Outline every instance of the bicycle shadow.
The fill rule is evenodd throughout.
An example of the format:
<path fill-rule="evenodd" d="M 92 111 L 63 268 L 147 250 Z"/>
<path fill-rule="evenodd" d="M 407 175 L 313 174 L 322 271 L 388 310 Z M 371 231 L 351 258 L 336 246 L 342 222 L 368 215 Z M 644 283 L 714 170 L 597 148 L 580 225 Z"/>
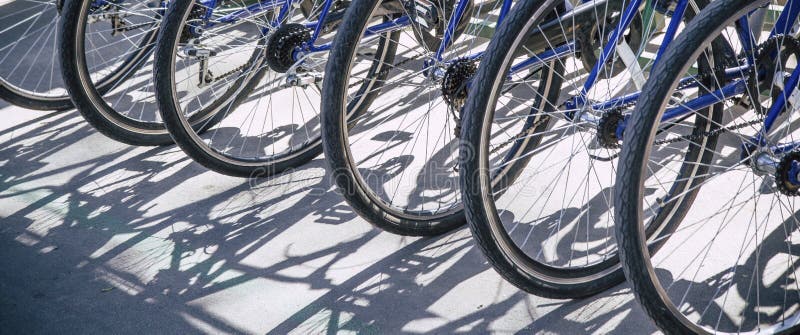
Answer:
<path fill-rule="evenodd" d="M 597 320 L 562 322 L 560 313 L 574 313 L 593 305 L 593 299 L 564 302 L 533 297 L 520 292 L 497 277 L 472 243 L 466 228 L 435 239 L 402 238 L 372 228 L 359 219 L 337 195 L 320 158 L 296 170 L 267 179 L 249 180 L 220 177 L 187 160 L 176 148 L 132 148 L 109 141 L 75 118 L 75 112 L 49 116 L 14 127 L 15 137 L 4 144 L 3 155 L 21 153 L 3 165 L 0 197 L 5 205 L 0 233 L 3 267 L 17 269 L 0 275 L 1 289 L 8 298 L 0 301 L 11 321 L 2 321 L 4 329 L 51 331 L 57 329 L 79 332 L 142 332 L 320 333 L 350 330 L 363 333 L 433 333 L 546 330 L 560 332 L 562 324 L 593 329 L 613 319 L 627 325 L 642 323 L 642 319 L 612 310 L 597 311 Z M 545 305 L 557 312 L 536 313 Z"/>

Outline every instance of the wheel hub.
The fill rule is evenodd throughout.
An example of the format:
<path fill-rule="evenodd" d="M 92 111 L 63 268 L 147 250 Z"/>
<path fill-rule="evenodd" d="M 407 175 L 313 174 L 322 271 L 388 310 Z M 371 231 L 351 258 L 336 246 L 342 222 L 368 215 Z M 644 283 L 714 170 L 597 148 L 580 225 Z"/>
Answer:
<path fill-rule="evenodd" d="M 308 73 L 295 74 L 291 74 L 286 76 L 285 83 L 280 87 L 284 88 L 295 87 L 300 87 L 304 89 L 312 85 L 317 85 L 321 84 L 323 76 L 322 73 L 316 73 L 306 72 Z"/>
<path fill-rule="evenodd" d="M 311 29 L 307 28 L 301 24 L 292 23 L 282 25 L 272 33 L 267 42 L 266 48 L 267 52 L 267 63 L 272 70 L 281 73 L 285 73 L 290 70 L 295 63 L 295 51 L 303 48 L 304 44 L 311 39 Z"/>
<path fill-rule="evenodd" d="M 201 24 L 206 10 L 204 6 L 196 5 L 191 9 L 185 25 L 181 33 L 180 39 L 180 43 L 188 43 L 192 39 L 199 38 L 202 32 Z"/>

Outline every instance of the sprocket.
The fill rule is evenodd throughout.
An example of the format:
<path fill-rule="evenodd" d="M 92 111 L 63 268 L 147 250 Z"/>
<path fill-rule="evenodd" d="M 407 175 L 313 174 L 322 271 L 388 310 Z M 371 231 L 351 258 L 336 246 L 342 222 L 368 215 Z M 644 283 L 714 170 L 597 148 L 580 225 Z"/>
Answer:
<path fill-rule="evenodd" d="M 776 169 L 775 181 L 779 192 L 785 195 L 792 196 L 796 196 L 800 195 L 800 184 L 797 177 L 798 173 L 800 173 L 800 151 L 793 151 L 782 157 Z"/>
<path fill-rule="evenodd" d="M 619 125 L 624 119 L 623 115 L 619 110 L 614 110 L 604 114 L 600 119 L 597 126 L 597 142 L 601 147 L 609 149 L 615 149 L 621 147 L 620 140 L 617 136 L 617 129 Z"/>
<path fill-rule="evenodd" d="M 760 98 L 764 92 L 770 96 L 773 102 L 783 89 L 775 86 L 776 82 L 775 74 L 786 71 L 777 71 L 784 68 L 792 55 L 796 60 L 800 60 L 800 41 L 793 37 L 788 35 L 775 35 L 759 45 L 755 57 L 755 65 L 748 80 L 748 86 L 751 92 L 757 92 Z M 750 101 L 756 112 L 762 115 L 766 114 L 768 109 L 761 105 L 760 100 L 754 103 Z M 777 62 L 772 58 L 776 53 L 780 55 L 780 68 L 778 68 Z M 764 74 L 759 78 L 760 73 Z"/>
<path fill-rule="evenodd" d="M 267 62 L 270 68 L 275 71 L 281 73 L 286 73 L 295 63 L 294 52 L 297 48 L 301 48 L 311 37 L 312 30 L 301 24 L 292 23 L 282 25 L 272 33 L 267 42 L 266 49 Z"/>
<path fill-rule="evenodd" d="M 186 22 L 181 32 L 180 43 L 184 44 L 189 42 L 191 39 L 199 37 L 198 30 L 197 28 L 200 27 L 203 20 L 203 17 L 206 12 L 207 8 L 196 3 L 191 9 L 188 17 L 185 22 Z"/>
<path fill-rule="evenodd" d="M 442 79 L 441 89 L 444 100 L 452 107 L 459 108 L 465 103 L 467 97 L 468 89 L 467 85 L 477 70 L 477 64 L 475 60 L 464 58 L 460 58 L 451 63 L 448 67 Z"/>

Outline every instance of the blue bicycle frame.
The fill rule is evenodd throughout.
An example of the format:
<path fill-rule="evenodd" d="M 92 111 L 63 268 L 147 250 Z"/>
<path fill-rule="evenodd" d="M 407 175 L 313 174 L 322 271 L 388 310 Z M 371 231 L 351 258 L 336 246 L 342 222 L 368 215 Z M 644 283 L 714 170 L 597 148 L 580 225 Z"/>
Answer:
<path fill-rule="evenodd" d="M 609 39 L 606 43 L 597 61 L 592 68 L 586 81 L 576 96 L 567 99 L 565 106 L 571 110 L 577 110 L 586 105 L 588 92 L 594 87 L 606 61 L 613 57 L 615 49 L 623 37 L 622 32 L 626 31 L 641 8 L 645 0 L 631 0 L 623 9 L 620 21 L 612 31 Z M 521 62 L 512 65 L 508 77 L 510 78 L 513 74 L 533 68 L 540 67 L 556 59 L 573 56 L 575 51 L 579 51 L 576 41 L 569 41 L 561 45 L 548 49 Z M 678 0 L 675 9 L 672 13 L 673 19 L 667 29 L 662 44 L 657 53 L 654 62 L 658 61 L 668 45 L 676 37 L 683 16 L 689 4 L 689 0 Z M 630 94 L 591 105 L 592 110 L 608 110 L 618 106 L 627 104 L 638 100 L 640 92 Z M 572 10 L 578 12 L 585 6 L 596 6 L 589 0 L 584 0 L 582 5 L 576 7 Z"/>
<path fill-rule="evenodd" d="M 214 11 L 223 0 L 198 0 L 201 5 L 207 8 L 202 18 L 204 22 L 202 29 L 208 29 L 221 24 L 233 24 L 239 21 L 261 13 L 278 10 L 278 16 L 271 22 L 269 26 L 262 29 L 262 33 L 266 35 L 270 30 L 279 27 L 287 18 L 292 13 L 294 5 L 303 0 L 263 0 L 232 12 L 218 18 L 212 19 Z M 329 13 L 334 0 L 325 0 L 317 21 L 308 22 L 303 24 L 308 28 L 313 29 L 312 38 L 305 44 L 303 49 L 307 52 L 320 52 L 330 50 L 330 42 L 320 46 L 316 46 L 316 42 L 324 26 L 324 23 Z M 381 27 L 377 27 L 377 33 L 383 32 Z M 390 22 L 385 24 L 390 26 L 394 22 Z M 295 59 L 299 58 L 296 52 Z"/>
<path fill-rule="evenodd" d="M 737 21 L 737 35 L 747 56 L 747 64 L 725 70 L 725 79 L 737 79 L 717 90 L 703 95 L 678 106 L 665 111 L 661 121 L 671 120 L 724 101 L 731 97 L 745 93 L 747 86 L 746 78 L 755 61 L 752 57 L 756 44 L 746 16 Z M 584 107 L 587 102 L 587 95 L 594 85 L 607 60 L 611 58 L 621 38 L 621 32 L 627 30 L 642 4 L 642 0 L 632 0 L 623 11 L 620 21 L 613 31 L 610 38 L 577 95 L 566 100 L 565 106 L 572 110 Z M 800 84 L 800 67 L 797 67 L 789 78 L 784 87 L 792 89 L 778 96 L 768 112 L 761 132 L 750 141 L 755 144 L 766 145 L 765 137 L 784 108 L 789 94 Z M 571 42 L 551 49 L 512 66 L 511 74 L 531 68 L 535 68 L 560 57 L 569 56 L 576 50 L 575 43 Z M 689 4 L 689 0 L 678 0 L 670 23 L 654 59 L 654 64 L 658 62 L 669 44 L 676 36 L 682 18 Z M 792 25 L 800 15 L 800 0 L 788 0 L 775 25 L 770 33 L 770 37 L 780 34 L 791 33 Z M 641 92 L 636 92 L 621 97 L 617 97 L 606 101 L 594 103 L 589 107 L 593 110 L 602 111 L 637 101 Z M 778 153 L 800 148 L 800 142 L 772 146 L 769 150 Z M 683 78 L 680 85 L 685 88 L 697 87 L 699 83 L 691 78 Z M 617 126 L 616 135 L 621 140 L 627 123 L 628 116 Z"/>
<path fill-rule="evenodd" d="M 747 87 L 747 80 L 750 74 L 748 70 L 754 66 L 755 60 L 751 56 L 755 47 L 755 35 L 750 29 L 748 20 L 746 16 L 737 20 L 736 28 L 739 40 L 747 56 L 747 65 L 725 70 L 726 79 L 732 78 L 736 79 L 713 92 L 707 93 L 678 106 L 666 110 L 662 117 L 662 121 L 674 119 L 704 108 L 723 102 L 733 97 L 746 93 Z M 785 108 L 788 98 L 795 90 L 800 82 L 800 67 L 797 67 L 792 73 L 784 85 L 784 91 L 778 95 L 768 111 L 762 128 L 757 135 L 750 139 L 750 144 L 760 146 L 767 145 L 766 135 L 770 132 L 777 118 Z M 775 25 L 770 32 L 770 37 L 791 33 L 794 23 L 800 15 L 800 1 L 794 0 L 788 0 L 777 20 Z M 792 142 L 790 143 L 781 143 L 770 146 L 770 151 L 778 154 L 800 148 L 800 142 Z M 626 121 L 619 126 L 617 132 L 621 137 Z"/>
<path fill-rule="evenodd" d="M 579 109 L 587 103 L 587 95 L 596 83 L 597 79 L 604 67 L 606 62 L 613 56 L 616 48 L 622 38 L 622 32 L 626 31 L 634 19 L 643 3 L 643 0 L 632 0 L 626 7 L 622 13 L 620 21 L 613 31 L 609 40 L 604 46 L 603 50 L 593 67 L 585 83 L 576 96 L 567 101 L 566 107 L 572 110 Z M 683 17 L 689 4 L 689 0 L 678 0 L 675 9 L 672 14 L 672 19 L 666 31 L 660 47 L 655 56 L 653 66 L 658 62 L 666 48 L 676 36 Z M 625 95 L 625 96 L 612 99 L 592 105 L 592 110 L 607 110 L 617 106 L 627 104 L 638 100 L 640 92 Z"/>
<path fill-rule="evenodd" d="M 272 29 L 278 27 L 287 17 L 291 13 L 293 5 L 303 0 L 264 0 L 215 19 L 211 18 L 214 10 L 223 0 L 199 0 L 200 4 L 208 8 L 203 18 L 205 23 L 202 28 L 207 29 L 220 24 L 231 24 L 259 13 L 278 10 L 278 17 L 270 24 Z M 305 54 L 330 51 L 331 47 L 331 42 L 316 44 L 334 0 L 324 0 L 319 16 L 316 21 L 305 23 L 306 27 L 313 29 L 312 38 L 304 44 L 302 50 L 296 50 L 294 56 L 295 60 L 299 59 Z M 459 1 L 454 10 L 448 22 L 447 28 L 443 35 L 443 40 L 435 55 L 435 61 L 441 62 L 446 48 L 452 41 L 456 26 L 465 14 L 469 1 Z M 411 18 L 406 14 L 394 19 L 368 27 L 363 37 L 365 38 L 406 28 L 412 24 Z M 503 20 L 511 8 L 512 0 L 503 0 L 498 19 L 498 23 Z M 469 57 L 479 57 L 479 55 L 473 55 Z M 267 34 L 266 27 L 263 33 Z"/>

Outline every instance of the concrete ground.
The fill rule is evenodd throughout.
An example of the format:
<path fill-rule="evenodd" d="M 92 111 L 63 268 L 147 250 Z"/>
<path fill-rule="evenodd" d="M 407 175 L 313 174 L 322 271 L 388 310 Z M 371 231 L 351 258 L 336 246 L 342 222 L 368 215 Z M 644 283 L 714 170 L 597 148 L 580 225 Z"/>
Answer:
<path fill-rule="evenodd" d="M 75 111 L 56 113 L 30 111 L 0 103 L 0 219 L 0 328 L 4 334 L 53 333 L 348 333 L 470 333 L 636 334 L 656 332 L 625 284 L 590 299 L 569 301 L 551 300 L 529 295 L 504 282 L 488 265 L 465 228 L 438 238 L 410 238 L 397 236 L 374 229 L 350 210 L 327 179 L 323 157 L 295 171 L 266 180 L 248 180 L 226 177 L 203 169 L 174 147 L 138 148 L 116 143 L 95 132 Z"/>

